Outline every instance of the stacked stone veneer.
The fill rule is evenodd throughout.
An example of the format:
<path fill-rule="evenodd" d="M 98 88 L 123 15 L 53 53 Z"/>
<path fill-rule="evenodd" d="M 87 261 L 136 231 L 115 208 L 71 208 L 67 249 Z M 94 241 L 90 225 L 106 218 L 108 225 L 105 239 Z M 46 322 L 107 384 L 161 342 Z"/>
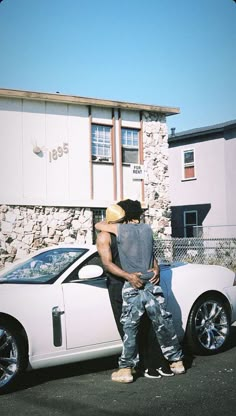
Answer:
<path fill-rule="evenodd" d="M 32 207 L 18 206 L 10 206 L 2 205 L 0 208 L 0 267 L 7 263 L 19 258 L 23 257 L 37 249 L 47 246 L 58 244 L 62 242 L 69 243 L 75 242 L 83 244 L 88 244 L 92 243 L 92 211 L 88 208 L 63 208 L 31 206 Z"/>
<path fill-rule="evenodd" d="M 169 196 L 169 184 L 168 161 L 168 133 L 165 116 L 154 113 L 143 113 L 143 136 L 144 158 L 145 182 L 145 202 L 148 208 L 146 212 L 146 222 L 151 224 L 154 232 L 159 237 L 164 237 L 171 234 L 170 220 L 171 214 Z"/>

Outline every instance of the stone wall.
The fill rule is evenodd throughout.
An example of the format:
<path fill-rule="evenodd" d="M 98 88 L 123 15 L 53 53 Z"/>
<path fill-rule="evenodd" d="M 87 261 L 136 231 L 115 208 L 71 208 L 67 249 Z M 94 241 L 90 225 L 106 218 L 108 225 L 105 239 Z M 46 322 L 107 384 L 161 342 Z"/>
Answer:
<path fill-rule="evenodd" d="M 152 225 L 152 228 L 156 236 L 161 237 L 171 234 L 171 221 L 170 223 L 171 214 L 169 196 L 169 182 L 168 159 L 168 133 L 165 116 L 159 115 L 155 113 L 145 112 L 143 114 L 143 136 L 144 158 L 145 182 L 145 202 L 148 208 L 146 212 L 145 219 L 146 222 Z"/>
<path fill-rule="evenodd" d="M 3 267 L 6 263 L 11 262 L 16 259 L 21 258 L 34 251 L 43 247 L 57 244 L 62 242 L 69 243 L 76 242 L 82 244 L 92 244 L 92 211 L 88 208 L 72 208 L 52 207 L 30 206 L 10 206 L 2 205 L 0 208 L 0 267 Z"/>

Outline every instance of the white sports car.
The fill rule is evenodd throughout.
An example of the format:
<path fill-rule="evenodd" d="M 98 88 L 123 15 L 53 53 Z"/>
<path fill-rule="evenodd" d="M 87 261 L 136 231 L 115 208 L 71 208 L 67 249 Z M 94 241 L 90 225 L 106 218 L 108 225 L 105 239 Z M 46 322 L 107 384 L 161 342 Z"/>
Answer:
<path fill-rule="evenodd" d="M 108 294 L 105 274 L 101 266 L 101 262 L 95 246 L 85 246 L 66 245 L 43 249 L 25 260 L 14 264 L 0 273 L 0 392 L 9 390 L 21 373 L 27 369 L 35 369 L 112 355 L 120 354 L 122 343 L 113 316 Z M 231 323 L 236 320 L 236 280 L 233 272 L 224 267 L 187 264 L 181 264 L 161 267 L 161 282 L 167 301 L 167 309 L 171 311 L 180 340 L 185 336 L 190 347 L 197 353 L 217 353 L 225 347 L 229 336 Z"/>

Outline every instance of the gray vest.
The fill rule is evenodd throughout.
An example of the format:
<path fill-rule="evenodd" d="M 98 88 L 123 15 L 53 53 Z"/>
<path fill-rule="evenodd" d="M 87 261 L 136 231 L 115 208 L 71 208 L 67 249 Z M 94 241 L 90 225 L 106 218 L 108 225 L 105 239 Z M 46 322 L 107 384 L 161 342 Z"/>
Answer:
<path fill-rule="evenodd" d="M 148 271 L 147 270 L 153 267 L 153 235 L 152 230 L 150 226 L 146 224 L 140 223 L 138 224 L 130 223 L 128 224 L 118 224 L 118 236 L 117 238 L 118 248 L 122 269 L 130 273 L 135 272 L 140 272 L 144 274 Z"/>

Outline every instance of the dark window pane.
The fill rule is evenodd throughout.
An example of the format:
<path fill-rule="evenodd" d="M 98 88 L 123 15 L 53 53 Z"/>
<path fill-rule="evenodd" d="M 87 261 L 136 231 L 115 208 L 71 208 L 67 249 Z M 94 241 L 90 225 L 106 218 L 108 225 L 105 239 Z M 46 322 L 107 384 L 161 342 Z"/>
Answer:
<path fill-rule="evenodd" d="M 138 150 L 136 149 L 132 149 L 122 148 L 122 162 L 125 163 L 138 163 Z"/>
<path fill-rule="evenodd" d="M 97 233 L 98 233 L 95 228 L 95 224 L 98 222 L 105 220 L 106 214 L 106 210 L 104 209 L 94 209 L 93 212 L 93 242 L 95 245 L 96 241 Z"/>
<path fill-rule="evenodd" d="M 186 225 L 196 225 L 197 220 L 197 216 L 196 212 L 186 212 L 185 215 L 185 221 Z"/>
<path fill-rule="evenodd" d="M 187 163 L 193 163 L 194 161 L 194 152 L 192 151 L 187 151 L 185 152 L 184 153 L 184 161 L 185 165 Z"/>

